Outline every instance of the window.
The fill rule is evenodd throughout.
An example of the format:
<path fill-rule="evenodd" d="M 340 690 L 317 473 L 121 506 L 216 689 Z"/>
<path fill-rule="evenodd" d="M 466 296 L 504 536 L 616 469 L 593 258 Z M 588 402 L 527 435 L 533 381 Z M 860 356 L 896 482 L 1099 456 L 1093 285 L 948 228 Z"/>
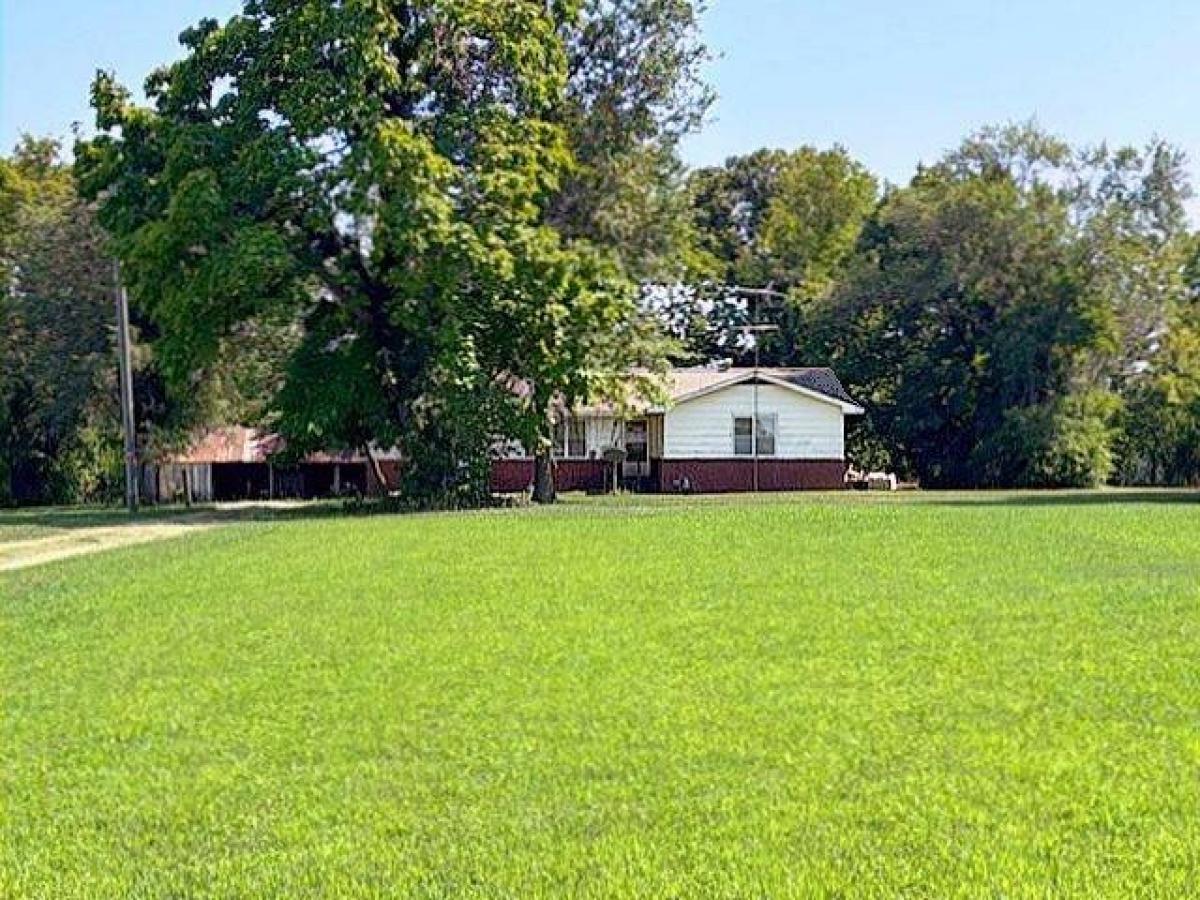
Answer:
<path fill-rule="evenodd" d="M 555 421 L 553 455 L 557 458 L 564 458 L 581 459 L 586 457 L 586 422 L 583 418 L 564 415 Z"/>
<path fill-rule="evenodd" d="M 564 417 L 559 417 L 554 423 L 553 446 L 553 456 L 557 458 L 562 458 L 566 455 L 567 445 L 567 425 Z"/>
<path fill-rule="evenodd" d="M 627 423 L 625 429 L 626 463 L 645 463 L 648 459 L 648 423 L 644 420 L 634 420 Z"/>
<path fill-rule="evenodd" d="M 734 417 L 734 454 L 738 456 L 755 455 L 755 441 L 757 441 L 757 456 L 774 456 L 776 452 L 777 415 L 759 415 L 756 430 L 753 417 Z"/>
<path fill-rule="evenodd" d="M 568 456 L 572 458 L 584 458 L 586 454 L 586 422 L 581 418 L 572 415 L 568 420 Z"/>
<path fill-rule="evenodd" d="M 759 456 L 775 456 L 776 449 L 777 415 L 760 415 L 758 420 L 757 441 L 757 451 Z"/>
<path fill-rule="evenodd" d="M 734 455 L 753 455 L 753 430 L 751 417 L 735 417 L 734 422 Z"/>

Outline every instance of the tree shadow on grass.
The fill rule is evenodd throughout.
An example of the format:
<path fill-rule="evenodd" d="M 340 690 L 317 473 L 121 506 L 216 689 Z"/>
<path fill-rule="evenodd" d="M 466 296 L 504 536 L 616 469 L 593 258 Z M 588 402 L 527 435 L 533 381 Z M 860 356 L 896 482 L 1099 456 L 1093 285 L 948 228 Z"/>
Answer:
<path fill-rule="evenodd" d="M 7 528 L 29 531 L 28 538 L 37 538 L 37 531 L 55 532 L 65 530 L 152 525 L 158 523 L 231 524 L 242 522 L 264 522 L 347 516 L 369 511 L 367 506 L 353 506 L 337 501 L 313 501 L 292 503 L 274 503 L 198 504 L 191 507 L 170 505 L 144 507 L 132 516 L 124 508 L 108 507 L 23 507 L 0 510 L 0 532 Z"/>
<path fill-rule="evenodd" d="M 163 524 L 179 524 L 216 525 L 261 522 L 279 522 L 317 519 L 407 515 L 455 511 L 423 508 L 407 505 L 392 498 L 371 499 L 221 502 L 213 504 L 144 506 L 132 516 L 122 507 L 34 507 L 0 508 L 0 542 L 5 542 L 5 532 L 21 532 L 8 540 L 32 539 L 68 530 Z M 482 509 L 507 509 L 519 504 L 498 497 L 493 504 Z"/>
<path fill-rule="evenodd" d="M 939 496 L 937 492 L 926 493 L 923 499 L 928 505 L 963 508 L 972 508 L 1001 506 L 1019 508 L 1058 507 L 1095 507 L 1154 504 L 1159 505 L 1200 505 L 1200 489 L 1113 489 L 1084 491 L 1069 490 L 1053 491 L 1005 492 L 980 491 L 968 494 L 960 492 Z"/>

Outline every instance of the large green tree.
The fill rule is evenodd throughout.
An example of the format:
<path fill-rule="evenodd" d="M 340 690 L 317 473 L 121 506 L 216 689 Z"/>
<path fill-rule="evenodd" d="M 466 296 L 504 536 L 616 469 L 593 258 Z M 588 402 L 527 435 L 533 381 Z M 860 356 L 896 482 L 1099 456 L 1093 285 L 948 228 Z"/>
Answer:
<path fill-rule="evenodd" d="M 1153 367 L 1127 387 L 1121 425 L 1121 478 L 1128 484 L 1177 485 L 1200 485 L 1200 315 L 1193 311 L 1176 318 L 1155 356 Z"/>
<path fill-rule="evenodd" d="M 694 0 L 586 0 L 576 19 L 564 22 L 563 37 L 568 56 L 568 79 L 562 115 L 576 162 L 552 200 L 547 218 L 567 237 L 585 239 L 614 253 L 626 273 L 643 284 L 674 282 L 694 267 L 695 239 L 678 151 L 680 140 L 700 127 L 713 98 L 701 74 L 709 55 L 698 31 L 702 4 Z"/>
<path fill-rule="evenodd" d="M 932 486 L 1087 485 L 1103 481 L 1111 471 L 1113 394 L 1086 377 L 1089 361 L 1114 349 L 1116 331 L 1112 311 L 1090 279 L 1068 189 L 1060 176 L 1070 148 L 1032 128 L 983 132 L 938 164 L 919 173 L 908 188 L 891 192 L 868 224 L 848 278 L 813 324 L 809 339 L 824 350 L 871 412 L 869 427 L 858 436 L 883 452 L 884 461 Z"/>
<path fill-rule="evenodd" d="M 1100 148 L 1080 155 L 1075 202 L 1082 225 L 1080 239 L 1090 286 L 1113 313 L 1117 339 L 1113 352 L 1095 356 L 1089 368 L 1093 380 L 1113 388 L 1122 400 L 1117 478 L 1128 483 L 1184 483 L 1200 476 L 1194 442 L 1200 429 L 1190 385 L 1200 381 L 1199 359 L 1195 355 L 1196 312 L 1195 241 L 1188 229 L 1186 202 L 1192 194 L 1182 152 L 1157 139 L 1144 148 Z"/>
<path fill-rule="evenodd" d="M 723 166 L 698 170 L 689 179 L 700 248 L 707 257 L 707 283 L 698 293 L 701 314 L 687 332 L 689 348 L 698 357 L 745 356 L 751 344 L 734 339 L 739 329 L 755 317 L 781 326 L 778 334 L 763 341 L 759 353 L 764 362 L 775 364 L 804 363 L 806 322 L 812 307 L 823 303 L 842 276 L 852 256 L 863 225 L 877 201 L 877 180 L 841 146 L 822 151 L 806 146 L 793 151 L 765 150 L 727 160 Z M 730 289 L 734 286 L 772 289 L 787 301 L 761 300 L 751 305 Z"/>
<path fill-rule="evenodd" d="M 575 161 L 549 203 L 546 220 L 567 240 L 584 241 L 602 250 L 624 277 L 637 285 L 640 314 L 629 318 L 606 338 L 623 349 L 616 355 L 639 362 L 641 370 L 656 373 L 674 348 L 665 338 L 652 299 L 679 288 L 701 265 L 679 154 L 679 141 L 700 126 L 713 98 L 701 74 L 709 55 L 700 35 L 699 17 L 704 5 L 698 0 L 584 0 L 578 16 L 564 21 L 561 32 L 567 55 L 568 78 L 560 114 Z M 596 380 L 595 389 L 618 403 L 632 394 L 655 394 L 659 386 L 653 377 L 630 380 L 626 371 L 611 369 Z M 549 445 L 541 445 L 535 496 L 551 495 Z"/>
<path fill-rule="evenodd" d="M 486 489 L 487 451 L 498 436 L 516 437 L 548 460 L 554 405 L 582 400 L 628 364 L 645 342 L 614 340 L 614 335 L 640 332 L 635 294 L 620 260 L 605 252 L 585 214 L 574 231 L 561 225 L 564 189 L 581 176 L 572 140 L 588 107 L 570 102 L 572 29 L 582 21 L 578 3 L 525 0 L 358 0 L 281 3 L 247 0 L 242 13 L 223 24 L 208 20 L 183 34 L 187 57 L 148 79 L 149 109 L 136 107 L 109 76 L 99 76 L 92 91 L 101 136 L 79 147 L 77 168 L 86 194 L 102 199 L 101 216 L 124 262 L 133 296 L 159 329 L 158 358 L 172 385 L 184 391 L 210 379 L 231 336 L 255 322 L 289 323 L 297 337 L 274 408 L 275 420 L 295 453 L 320 446 L 398 445 L 407 456 L 407 487 L 414 496 L 475 503 Z"/>
<path fill-rule="evenodd" d="M 12 246 L 23 190 L 22 181 L 8 160 L 0 160 L 0 334 L 7 334 L 11 315 L 10 287 L 14 271 L 12 256 Z M 14 388 L 16 371 L 9 363 L 8 342 L 5 338 L 0 350 L 4 357 L 0 366 L 0 435 L 11 435 L 13 426 L 10 401 Z M 0 503 L 9 500 L 12 494 L 11 475 L 12 466 L 11 455 L 12 449 L 7 440 L 0 452 Z"/>
<path fill-rule="evenodd" d="M 1075 188 L 1072 203 L 1081 226 L 1080 238 L 1091 288 L 1101 293 L 1117 320 L 1119 345 L 1105 373 L 1119 390 L 1130 384 L 1153 358 L 1173 318 L 1189 300 L 1186 265 L 1192 248 L 1185 205 L 1191 194 L 1183 153 L 1158 139 L 1143 149 L 1128 147 L 1112 150 L 1105 146 L 1079 154 L 1074 164 Z"/>
<path fill-rule="evenodd" d="M 1092 485 L 1113 477 L 1129 480 L 1182 480 L 1188 467 L 1194 373 L 1193 296 L 1187 261 L 1192 246 L 1183 205 L 1190 193 L 1179 153 L 1160 141 L 1136 148 L 1077 150 L 1032 124 L 983 129 L 933 167 L 922 170 L 906 189 L 890 191 L 865 228 L 847 275 L 803 330 L 811 352 L 839 366 L 850 386 L 873 410 L 867 426 L 854 437 L 873 463 L 893 465 L 933 485 Z"/>
<path fill-rule="evenodd" d="M 115 356 L 112 346 L 112 264 L 91 207 L 77 197 L 69 166 L 63 164 L 56 141 L 25 137 L 8 159 L 0 160 L 0 500 L 72 502 L 103 499 L 119 491 L 120 449 L 115 388 Z"/>
<path fill-rule="evenodd" d="M 1119 476 L 1124 483 L 1164 485 L 1200 485 L 1200 234 L 1186 239 L 1182 272 L 1183 296 L 1167 306 L 1162 327 L 1150 339 L 1142 360 L 1131 367 L 1121 382 L 1125 403 L 1121 420 L 1120 463 Z"/>

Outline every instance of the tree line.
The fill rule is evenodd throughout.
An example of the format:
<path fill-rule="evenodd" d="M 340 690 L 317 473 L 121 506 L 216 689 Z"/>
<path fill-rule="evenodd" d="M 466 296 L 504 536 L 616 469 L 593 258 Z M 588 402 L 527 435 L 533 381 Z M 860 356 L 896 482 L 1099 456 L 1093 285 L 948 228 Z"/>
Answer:
<path fill-rule="evenodd" d="M 1182 485 L 1200 480 L 1200 239 L 1190 230 L 1185 205 L 1191 194 L 1183 154 L 1159 139 L 1142 148 L 1074 148 L 1031 123 L 983 129 L 932 166 L 922 166 L 906 187 L 883 186 L 843 150 L 761 151 L 691 175 L 690 188 L 716 297 L 689 290 L 667 304 L 676 333 L 697 358 L 749 358 L 737 341 L 738 327 L 754 314 L 781 327 L 759 347 L 762 360 L 778 365 L 831 364 L 870 413 L 851 437 L 851 458 L 861 466 L 893 469 L 930 487 L 1085 487 L 1104 483 Z M 787 297 L 766 309 L 752 310 L 720 285 L 770 283 Z"/>
<path fill-rule="evenodd" d="M 112 259 L 119 259 L 134 305 L 136 390 L 143 445 L 168 446 L 202 424 L 239 421 L 280 431 L 291 451 L 396 445 L 406 456 L 404 495 L 421 504 L 472 505 L 486 501 L 489 455 L 498 438 L 519 441 L 536 455 L 537 497 L 553 498 L 553 422 L 561 405 L 655 393 L 667 365 L 748 361 L 747 323 L 777 324 L 757 349 L 765 365 L 832 365 L 869 414 L 851 433 L 851 459 L 861 467 L 893 469 L 930 486 L 1061 486 L 1195 483 L 1200 477 L 1200 245 L 1185 216 L 1189 189 L 1182 154 L 1161 140 L 1142 148 L 1074 148 L 1031 124 L 985 129 L 901 186 L 884 184 L 844 149 L 763 150 L 690 172 L 680 163 L 679 141 L 700 127 L 713 97 L 701 74 L 707 57 L 691 0 L 472 0 L 270 4 L 250 0 L 226 23 L 206 19 L 182 35 L 185 57 L 147 78 L 145 107 L 105 72 L 92 85 L 97 135 L 77 143 L 69 166 L 54 142 L 28 139 L 0 164 L 0 432 L 0 500 L 95 500 L 119 494 L 120 454 L 112 327 Z M 754 304 L 738 287 L 771 289 Z"/>

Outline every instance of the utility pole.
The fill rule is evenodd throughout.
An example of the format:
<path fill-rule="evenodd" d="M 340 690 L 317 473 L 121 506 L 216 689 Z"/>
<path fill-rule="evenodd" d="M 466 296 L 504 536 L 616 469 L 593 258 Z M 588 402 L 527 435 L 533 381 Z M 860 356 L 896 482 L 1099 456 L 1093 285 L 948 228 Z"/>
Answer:
<path fill-rule="evenodd" d="M 759 319 L 759 302 L 762 297 L 784 299 L 787 295 L 773 289 L 773 285 L 769 285 L 765 288 L 748 288 L 737 286 L 733 288 L 734 292 L 752 298 L 753 304 L 752 323 L 740 329 L 744 334 L 752 336 L 754 341 L 754 377 L 752 381 L 752 456 L 753 490 L 757 494 L 760 490 L 759 439 L 759 389 L 758 378 L 760 366 L 760 335 L 779 331 L 778 325 L 760 324 Z"/>
<path fill-rule="evenodd" d="M 753 324 L 742 329 L 743 333 L 754 336 L 754 377 L 752 381 L 752 445 L 753 467 L 753 489 L 755 493 L 759 492 L 759 393 L 760 345 L 758 335 L 779 331 L 778 326 L 770 325 Z"/>
<path fill-rule="evenodd" d="M 131 350 L 129 322 L 128 299 L 121 277 L 120 262 L 114 262 L 114 280 L 117 326 L 117 345 L 119 360 L 120 401 L 124 439 L 125 496 L 127 509 L 132 514 L 138 510 L 139 492 L 136 437 L 136 422 L 134 414 Z"/>

